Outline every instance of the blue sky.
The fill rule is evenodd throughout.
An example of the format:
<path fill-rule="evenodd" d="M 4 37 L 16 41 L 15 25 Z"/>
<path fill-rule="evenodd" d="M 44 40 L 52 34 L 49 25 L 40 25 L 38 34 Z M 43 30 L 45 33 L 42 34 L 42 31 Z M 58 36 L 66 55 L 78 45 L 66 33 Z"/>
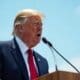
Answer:
<path fill-rule="evenodd" d="M 12 39 L 12 35 L 11 35 L 13 28 L 13 23 L 15 16 L 17 12 L 23 9 L 28 8 L 36 9 L 40 11 L 44 14 L 45 14 L 46 18 L 44 19 L 43 32 L 42 36 L 48 37 L 46 38 L 50 41 L 51 41 L 55 48 L 65 57 L 74 65 L 80 70 L 80 36 L 79 38 L 80 30 L 80 0 L 0 0 L 0 35 L 0 40 L 8 40 Z M 56 71 L 55 70 L 55 63 L 53 55 L 50 50 L 46 45 L 41 42 L 35 49 L 43 56 L 47 59 L 49 64 L 49 68 L 50 72 Z M 70 66 L 54 52 L 54 54 L 56 58 L 57 65 L 59 70 L 61 70 L 72 71 L 77 72 Z"/>

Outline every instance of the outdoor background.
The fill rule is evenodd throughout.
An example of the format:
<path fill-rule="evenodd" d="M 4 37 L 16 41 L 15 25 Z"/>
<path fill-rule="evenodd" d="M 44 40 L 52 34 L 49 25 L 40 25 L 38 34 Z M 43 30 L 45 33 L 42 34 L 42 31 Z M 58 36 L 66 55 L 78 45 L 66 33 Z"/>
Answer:
<path fill-rule="evenodd" d="M 26 8 L 36 9 L 40 11 L 46 16 L 43 22 L 43 32 L 42 37 L 45 36 L 53 45 L 61 54 L 65 57 L 74 65 L 80 70 L 80 0 L 0 0 L 0 41 L 10 40 L 14 37 L 12 37 L 13 23 L 15 16 L 17 13 L 19 11 Z M 73 71 L 76 72 L 72 67 L 68 64 L 59 56 L 58 56 L 53 50 L 54 54 L 52 54 L 49 48 L 41 41 L 41 43 L 36 47 L 34 49 L 47 59 L 49 64 L 49 71 L 51 72 L 55 71 L 55 63 L 56 61 L 59 70 Z M 55 61 L 54 57 L 55 55 L 56 59 Z"/>

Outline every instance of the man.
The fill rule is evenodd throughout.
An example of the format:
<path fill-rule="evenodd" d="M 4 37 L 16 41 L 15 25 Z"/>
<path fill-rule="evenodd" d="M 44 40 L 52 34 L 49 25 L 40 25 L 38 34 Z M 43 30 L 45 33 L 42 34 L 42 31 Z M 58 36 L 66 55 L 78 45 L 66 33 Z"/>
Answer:
<path fill-rule="evenodd" d="M 30 9 L 25 9 L 18 13 L 14 21 L 14 28 L 13 33 L 14 39 L 10 41 L 8 41 L 0 42 L 0 79 L 3 80 L 32 80 L 47 73 L 48 73 L 48 64 L 45 58 L 44 58 L 33 50 L 33 46 L 34 47 L 40 42 L 42 31 L 42 20 L 43 16 L 40 12 Z M 33 56 L 33 58 L 29 57 L 30 54 L 34 55 Z M 31 59 L 32 61 L 28 60 Z"/>

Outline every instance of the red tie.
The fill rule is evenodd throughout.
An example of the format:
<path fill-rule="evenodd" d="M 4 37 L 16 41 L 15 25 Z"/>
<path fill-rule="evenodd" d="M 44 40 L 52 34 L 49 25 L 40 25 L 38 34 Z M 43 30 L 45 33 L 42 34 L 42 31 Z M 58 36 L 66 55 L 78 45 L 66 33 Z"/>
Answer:
<path fill-rule="evenodd" d="M 38 74 L 34 63 L 32 50 L 30 48 L 28 51 L 28 60 L 30 72 L 31 80 L 33 80 L 38 77 Z"/>

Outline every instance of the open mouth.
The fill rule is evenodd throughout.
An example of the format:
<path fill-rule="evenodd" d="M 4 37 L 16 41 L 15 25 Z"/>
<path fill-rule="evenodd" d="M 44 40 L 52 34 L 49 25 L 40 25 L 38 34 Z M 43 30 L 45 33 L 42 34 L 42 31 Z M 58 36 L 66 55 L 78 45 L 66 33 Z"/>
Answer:
<path fill-rule="evenodd" d="M 39 33 L 36 35 L 39 37 L 42 35 Z"/>

